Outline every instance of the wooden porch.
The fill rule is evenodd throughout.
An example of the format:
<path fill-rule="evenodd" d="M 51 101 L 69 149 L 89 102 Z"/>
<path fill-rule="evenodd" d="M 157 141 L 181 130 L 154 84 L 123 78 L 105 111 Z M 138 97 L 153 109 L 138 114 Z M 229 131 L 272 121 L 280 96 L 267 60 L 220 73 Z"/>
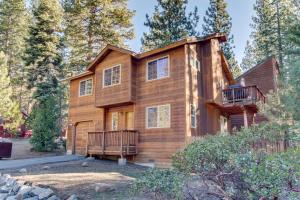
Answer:
<path fill-rule="evenodd" d="M 89 155 L 102 155 L 115 156 L 119 156 L 124 157 L 122 156 L 136 155 L 138 152 L 137 146 L 138 142 L 138 131 L 134 130 L 119 130 L 115 131 L 111 131 L 93 132 L 88 132 L 87 153 Z"/>

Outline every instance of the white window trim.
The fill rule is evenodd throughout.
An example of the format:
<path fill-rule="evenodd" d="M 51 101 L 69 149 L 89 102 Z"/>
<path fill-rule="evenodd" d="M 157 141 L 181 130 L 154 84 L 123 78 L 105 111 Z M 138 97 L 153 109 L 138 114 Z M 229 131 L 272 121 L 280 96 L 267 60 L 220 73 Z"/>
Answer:
<path fill-rule="evenodd" d="M 109 67 L 103 69 L 102 82 L 102 88 L 104 88 L 116 86 L 121 84 L 122 70 L 122 66 L 123 65 L 120 64 L 116 65 Z M 109 69 L 111 69 L 115 67 L 119 67 L 118 66 L 120 67 L 120 77 L 119 77 L 120 79 L 118 84 L 114 84 L 106 86 L 105 85 L 105 71 Z"/>
<path fill-rule="evenodd" d="M 88 78 L 81 80 L 79 83 L 78 91 L 79 97 L 92 96 L 93 94 L 94 87 L 93 82 L 93 78 Z M 89 81 L 87 80 L 91 80 L 92 84 L 92 89 L 90 94 L 81 95 L 80 92 L 81 81 L 82 82 Z"/>
<path fill-rule="evenodd" d="M 149 82 L 163 79 L 171 77 L 170 76 L 170 57 L 171 56 L 168 55 L 164 56 L 154 59 L 147 61 L 146 66 L 146 82 Z M 156 61 L 160 59 L 161 59 L 163 58 L 167 58 L 168 60 L 168 76 L 163 77 L 149 80 L 148 77 L 148 64 L 151 62 Z"/>
<path fill-rule="evenodd" d="M 118 131 L 119 126 L 118 128 L 119 118 L 118 112 L 112 112 L 112 123 L 111 121 L 112 125 L 111 123 L 111 129 L 112 131 L 116 131 L 117 129 Z M 114 118 L 113 115 L 116 114 L 117 116 L 117 126 L 116 130 L 114 128 L 114 123 L 113 122 Z"/>
<path fill-rule="evenodd" d="M 146 129 L 166 129 L 171 128 L 171 105 L 169 104 L 162 104 L 164 105 L 160 105 L 150 106 L 146 107 Z M 157 108 L 158 111 L 160 106 L 168 106 L 169 110 L 169 126 L 167 127 L 149 127 L 148 124 L 148 109 L 151 108 Z M 157 117 L 157 125 L 158 123 L 159 117 Z"/>
<path fill-rule="evenodd" d="M 195 105 L 191 104 L 190 107 L 190 114 L 191 128 L 197 128 L 197 107 Z M 193 126 L 192 119 L 192 105 L 195 109 L 195 126 Z"/>

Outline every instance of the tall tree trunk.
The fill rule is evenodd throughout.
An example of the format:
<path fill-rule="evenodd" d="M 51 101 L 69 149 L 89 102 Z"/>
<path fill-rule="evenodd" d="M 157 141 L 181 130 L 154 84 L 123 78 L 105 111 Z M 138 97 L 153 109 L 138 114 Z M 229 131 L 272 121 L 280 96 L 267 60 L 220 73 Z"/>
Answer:
<path fill-rule="evenodd" d="M 276 0 L 276 9 L 277 25 L 277 30 L 278 44 L 278 48 L 279 62 L 281 69 L 283 66 L 283 55 L 281 54 L 283 54 L 282 50 L 283 52 L 282 42 L 281 31 L 280 14 L 280 4 L 279 6 L 280 0 Z"/>

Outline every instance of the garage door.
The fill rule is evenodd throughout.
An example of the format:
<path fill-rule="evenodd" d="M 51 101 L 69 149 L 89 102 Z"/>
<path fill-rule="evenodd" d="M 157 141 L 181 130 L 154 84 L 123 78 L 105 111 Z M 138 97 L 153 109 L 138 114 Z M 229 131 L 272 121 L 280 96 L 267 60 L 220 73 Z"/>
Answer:
<path fill-rule="evenodd" d="M 90 122 L 80 122 L 76 127 L 76 135 L 75 146 L 75 150 L 76 154 L 86 155 L 84 154 L 86 154 L 87 136 L 88 132 L 93 132 L 94 130 L 94 124 L 91 120 Z"/>

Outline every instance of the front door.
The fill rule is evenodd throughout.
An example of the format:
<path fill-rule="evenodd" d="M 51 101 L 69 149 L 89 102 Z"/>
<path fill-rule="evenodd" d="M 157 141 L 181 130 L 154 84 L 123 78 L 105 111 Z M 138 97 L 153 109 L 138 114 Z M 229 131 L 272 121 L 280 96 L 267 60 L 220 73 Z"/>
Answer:
<path fill-rule="evenodd" d="M 133 105 L 129 106 L 124 106 L 120 107 L 110 108 L 109 109 L 106 115 L 106 130 L 114 130 L 112 131 L 121 130 L 134 130 L 134 118 Z"/>
<path fill-rule="evenodd" d="M 125 129 L 128 130 L 133 130 L 134 128 L 134 117 L 133 112 L 126 112 L 125 117 Z"/>

